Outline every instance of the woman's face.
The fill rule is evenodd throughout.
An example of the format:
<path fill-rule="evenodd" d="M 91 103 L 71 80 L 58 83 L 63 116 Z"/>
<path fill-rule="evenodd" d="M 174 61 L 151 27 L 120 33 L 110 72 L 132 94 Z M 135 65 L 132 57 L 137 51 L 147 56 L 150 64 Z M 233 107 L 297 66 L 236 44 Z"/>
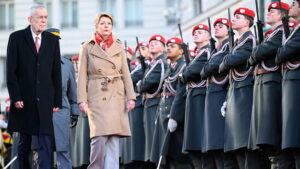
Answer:
<path fill-rule="evenodd" d="M 101 34 L 103 36 L 109 36 L 112 32 L 112 22 L 110 18 L 105 16 L 102 16 L 100 19 L 98 24 L 96 28 L 97 33 Z"/>

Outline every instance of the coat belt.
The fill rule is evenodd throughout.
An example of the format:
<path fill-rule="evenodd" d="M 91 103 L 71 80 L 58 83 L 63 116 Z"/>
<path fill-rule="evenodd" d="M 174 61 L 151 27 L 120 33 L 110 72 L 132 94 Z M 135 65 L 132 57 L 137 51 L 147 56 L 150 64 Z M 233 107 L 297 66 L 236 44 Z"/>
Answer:
<path fill-rule="evenodd" d="M 254 74 L 257 75 L 259 75 L 268 73 L 273 72 L 282 72 L 280 71 L 282 70 L 278 69 L 274 71 L 272 71 L 266 70 L 262 68 L 257 68 L 259 69 L 255 70 Z"/>
<path fill-rule="evenodd" d="M 102 88 L 100 88 L 104 91 L 107 91 L 108 89 L 108 83 L 112 83 L 117 80 L 122 79 L 120 78 L 124 75 L 120 74 L 116 74 L 114 75 L 105 76 L 103 75 L 89 75 L 88 78 L 89 80 L 104 79 L 104 82 L 101 82 Z"/>

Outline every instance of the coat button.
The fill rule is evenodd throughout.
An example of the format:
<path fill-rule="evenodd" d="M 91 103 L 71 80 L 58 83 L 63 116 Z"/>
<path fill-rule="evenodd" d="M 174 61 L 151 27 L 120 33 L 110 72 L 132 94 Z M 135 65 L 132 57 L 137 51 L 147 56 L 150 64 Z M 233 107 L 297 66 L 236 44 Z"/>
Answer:
<path fill-rule="evenodd" d="M 39 103 L 40 99 L 39 98 L 36 99 Z"/>
<path fill-rule="evenodd" d="M 113 65 L 112 69 L 116 69 L 116 67 L 117 66 Z"/>
<path fill-rule="evenodd" d="M 99 69 L 96 71 L 101 72 L 101 69 Z"/>
<path fill-rule="evenodd" d="M 39 85 L 40 83 L 40 81 L 38 79 L 36 83 Z"/>
<path fill-rule="evenodd" d="M 106 99 L 106 97 L 102 98 L 103 101 L 107 100 Z"/>
<path fill-rule="evenodd" d="M 38 68 L 40 65 L 40 63 L 37 63 Z"/>

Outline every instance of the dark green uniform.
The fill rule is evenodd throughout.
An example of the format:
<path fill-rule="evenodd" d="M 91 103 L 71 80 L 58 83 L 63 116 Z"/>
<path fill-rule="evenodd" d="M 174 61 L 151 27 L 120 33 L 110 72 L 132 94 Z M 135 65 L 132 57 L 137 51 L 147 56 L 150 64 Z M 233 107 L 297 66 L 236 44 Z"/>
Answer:
<path fill-rule="evenodd" d="M 199 164 L 200 160 L 200 156 L 202 148 L 201 146 L 203 126 L 203 118 L 205 103 L 206 85 L 206 81 L 201 79 L 200 73 L 202 69 L 210 55 L 210 50 L 208 44 L 200 49 L 200 53 L 193 59 L 183 72 L 182 77 L 183 81 L 187 83 L 188 90 L 187 92 L 186 107 L 185 114 L 183 147 L 183 151 L 186 152 L 192 153 L 191 155 L 195 168 L 199 168 L 201 164 Z M 197 155 L 193 155 L 196 151 Z"/>
<path fill-rule="evenodd" d="M 299 134 L 300 128 L 299 122 L 300 120 L 300 107 L 298 106 L 300 98 L 300 46 L 300 34 L 299 23 L 285 42 L 284 41 L 282 46 L 278 50 L 276 58 L 276 63 L 283 63 L 284 68 L 283 72 L 282 83 L 282 150 L 292 150 L 293 154 L 292 160 L 294 161 L 294 165 L 296 165 L 296 169 L 300 169 L 300 132 Z M 298 1 L 294 2 L 297 3 Z"/>
<path fill-rule="evenodd" d="M 150 158 L 151 153 L 153 136 L 154 136 L 155 120 L 157 109 L 161 98 L 162 86 L 164 78 L 164 75 L 166 71 L 167 67 L 167 62 L 164 57 L 164 55 L 161 55 L 155 59 L 151 62 L 149 67 L 148 67 L 142 80 L 139 88 L 142 93 L 145 100 L 144 105 L 144 118 L 145 142 L 145 161 L 150 161 Z M 155 161 L 151 161 L 152 162 L 157 162 Z"/>

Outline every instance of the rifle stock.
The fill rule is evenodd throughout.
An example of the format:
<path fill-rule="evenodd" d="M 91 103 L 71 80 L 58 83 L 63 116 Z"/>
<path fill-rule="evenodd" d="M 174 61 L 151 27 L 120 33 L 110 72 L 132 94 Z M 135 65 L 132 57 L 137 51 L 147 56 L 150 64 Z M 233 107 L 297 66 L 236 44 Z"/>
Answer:
<path fill-rule="evenodd" d="M 185 58 L 186 64 L 187 66 L 190 62 L 190 57 L 188 49 L 188 46 L 184 43 L 182 33 L 180 24 L 178 24 L 178 27 L 181 38 L 183 42 L 181 46 L 182 46 L 184 58 Z"/>
<path fill-rule="evenodd" d="M 211 51 L 214 51 L 216 49 L 215 44 L 216 42 L 212 35 L 211 31 L 212 29 L 211 28 L 211 24 L 210 17 L 208 17 L 208 21 L 209 31 L 210 37 L 211 35 L 210 41 Z"/>
<path fill-rule="evenodd" d="M 142 70 L 144 73 L 146 69 L 146 65 L 144 56 L 142 54 L 140 49 L 138 37 L 136 37 L 137 46 L 139 51 L 140 56 L 137 56 L 137 57 L 140 61 L 142 69 Z"/>

